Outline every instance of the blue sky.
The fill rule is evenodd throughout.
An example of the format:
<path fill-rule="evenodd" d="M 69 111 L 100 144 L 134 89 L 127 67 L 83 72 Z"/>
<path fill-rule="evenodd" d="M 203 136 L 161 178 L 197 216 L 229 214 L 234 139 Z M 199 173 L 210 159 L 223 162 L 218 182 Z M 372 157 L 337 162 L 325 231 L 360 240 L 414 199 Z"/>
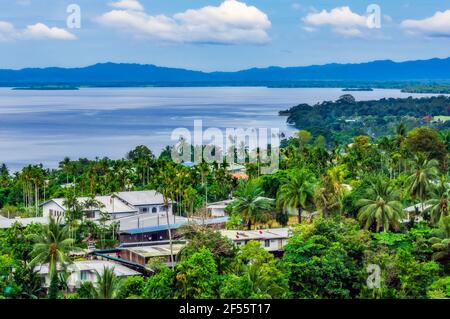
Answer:
<path fill-rule="evenodd" d="M 0 68 L 12 68 L 58 66 L 68 67 L 83 66 L 105 61 L 144 63 L 209 71 L 218 70 L 233 70 L 274 65 L 285 66 L 296 66 L 337 62 L 359 62 L 380 59 L 392 59 L 397 61 L 450 56 L 450 0 L 374 0 L 370 1 L 356 0 L 176 0 L 0 0 Z M 81 7 L 81 28 L 71 29 L 66 24 L 68 5 L 74 3 Z M 378 4 L 381 10 L 380 17 L 381 28 L 368 28 L 366 7 L 371 4 Z"/>

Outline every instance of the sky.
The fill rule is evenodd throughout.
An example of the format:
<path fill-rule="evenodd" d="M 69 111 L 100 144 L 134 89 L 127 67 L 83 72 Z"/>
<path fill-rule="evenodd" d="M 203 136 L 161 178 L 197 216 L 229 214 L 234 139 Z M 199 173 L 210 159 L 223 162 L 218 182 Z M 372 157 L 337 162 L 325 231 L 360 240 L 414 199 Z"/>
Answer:
<path fill-rule="evenodd" d="M 102 62 L 140 63 L 207 71 L 231 71 L 256 67 L 279 66 L 300 66 L 330 63 L 354 63 L 384 59 L 399 61 L 450 57 L 450 0 L 285 0 L 0 0 L 0 69 L 18 69 L 28 67 L 80 67 Z"/>

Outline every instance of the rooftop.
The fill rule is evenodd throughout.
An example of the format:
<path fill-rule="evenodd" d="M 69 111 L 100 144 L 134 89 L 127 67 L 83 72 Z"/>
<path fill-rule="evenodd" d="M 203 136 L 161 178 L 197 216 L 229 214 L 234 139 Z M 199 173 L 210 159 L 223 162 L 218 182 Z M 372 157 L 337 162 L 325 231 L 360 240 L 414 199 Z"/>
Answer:
<path fill-rule="evenodd" d="M 422 206 L 421 204 L 418 204 L 411 206 L 404 209 L 404 211 L 409 213 L 410 212 L 415 212 L 417 210 L 418 212 L 422 212 Z M 428 209 L 431 205 L 428 204 L 424 204 L 424 210 Z"/>
<path fill-rule="evenodd" d="M 167 220 L 165 215 L 161 216 L 160 214 L 148 213 L 143 213 L 136 215 L 125 217 L 110 221 L 110 223 L 115 222 L 119 222 L 120 226 L 119 225 L 119 230 L 123 231 L 131 229 L 139 229 L 151 227 L 157 227 L 161 226 L 166 227 L 162 229 L 167 229 L 166 224 L 167 226 Z M 169 217 L 169 224 L 187 223 L 187 218 L 179 216 L 171 215 Z"/>
<path fill-rule="evenodd" d="M 200 219 L 188 220 L 187 218 L 176 216 L 176 220 L 174 224 L 172 216 L 169 221 L 170 229 L 177 229 L 183 226 L 188 224 L 189 222 L 194 223 L 198 225 L 208 225 L 219 224 L 224 223 L 228 221 L 228 217 L 215 218 L 211 219 L 205 219 L 204 221 Z M 131 234 L 138 234 L 152 232 L 167 230 L 169 228 L 166 222 L 161 222 L 161 224 L 147 227 L 138 228 L 124 229 L 121 227 L 122 233 Z M 132 216 L 135 217 L 137 216 Z"/>
<path fill-rule="evenodd" d="M 114 269 L 114 273 L 119 277 L 124 276 L 129 276 L 140 275 L 139 273 L 131 269 L 120 264 L 109 261 L 101 260 L 88 260 L 86 261 L 76 261 L 69 265 L 67 269 L 71 272 L 84 271 L 97 271 L 101 275 L 106 267 L 107 268 Z M 49 273 L 49 269 L 48 264 L 44 264 L 36 267 L 35 266 L 35 270 L 39 272 L 41 275 Z"/>
<path fill-rule="evenodd" d="M 248 231 L 232 230 L 222 230 L 220 231 L 222 235 L 232 240 L 256 240 L 277 239 L 290 238 L 290 233 L 289 228 L 275 228 L 277 229 L 253 230 Z"/>
<path fill-rule="evenodd" d="M 164 202 L 163 195 L 155 190 L 149 190 L 147 191 L 120 192 L 116 193 L 115 195 L 132 205 L 135 206 L 158 204 L 163 204 Z"/>
<path fill-rule="evenodd" d="M 117 198 L 109 196 L 97 196 L 94 198 L 104 206 L 98 209 L 103 212 L 114 213 L 133 213 L 137 210 L 126 204 L 122 201 Z M 64 204 L 65 200 L 64 198 L 55 198 L 57 199 L 52 199 L 56 204 L 64 209 L 67 209 Z M 77 199 L 80 204 L 86 203 L 90 198 L 86 197 L 79 197 Z M 96 207 L 92 209 L 97 210 Z"/>
<path fill-rule="evenodd" d="M 208 206 L 209 209 L 216 208 L 224 208 L 229 205 L 229 204 L 233 202 L 233 199 L 228 199 L 230 200 L 226 200 L 212 203 L 211 202 Z"/>
<path fill-rule="evenodd" d="M 152 257 L 157 257 L 170 256 L 170 245 L 158 245 L 148 246 L 134 247 L 128 248 L 126 249 L 145 258 Z M 185 245 L 183 244 L 173 244 L 173 252 L 175 255 L 178 254 Z"/>
<path fill-rule="evenodd" d="M 34 223 L 39 224 L 46 224 L 48 223 L 48 219 L 43 217 L 27 218 L 19 218 L 9 219 L 2 216 L 0 216 L 0 229 L 2 229 L 11 228 L 13 224 L 17 222 L 23 226 L 27 226 Z"/>

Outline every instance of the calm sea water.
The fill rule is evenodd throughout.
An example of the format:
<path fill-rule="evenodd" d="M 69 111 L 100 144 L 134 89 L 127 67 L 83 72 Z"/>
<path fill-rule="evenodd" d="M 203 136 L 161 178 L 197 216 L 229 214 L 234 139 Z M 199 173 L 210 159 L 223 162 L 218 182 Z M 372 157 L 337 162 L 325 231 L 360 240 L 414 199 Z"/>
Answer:
<path fill-rule="evenodd" d="M 91 158 L 107 156 L 114 159 L 121 158 L 135 146 L 143 144 L 149 146 L 157 155 L 164 146 L 174 143 L 170 139 L 172 130 L 179 127 L 192 129 L 194 120 L 203 120 L 204 127 L 233 128 L 278 128 L 288 134 L 293 131 L 286 124 L 286 118 L 278 116 L 278 112 L 300 103 L 315 103 L 327 100 L 335 100 L 344 93 L 340 89 L 310 88 L 287 89 L 246 87 L 232 88 L 87 88 L 76 91 L 16 91 L 9 88 L 0 88 L 0 163 L 4 162 L 13 170 L 19 169 L 25 165 L 42 163 L 47 167 L 57 167 L 59 161 L 68 156 L 73 159 L 84 157 Z M 372 92 L 350 92 L 358 100 L 379 99 L 385 97 L 405 97 L 418 95 L 402 93 L 398 90 L 376 90 Z"/>

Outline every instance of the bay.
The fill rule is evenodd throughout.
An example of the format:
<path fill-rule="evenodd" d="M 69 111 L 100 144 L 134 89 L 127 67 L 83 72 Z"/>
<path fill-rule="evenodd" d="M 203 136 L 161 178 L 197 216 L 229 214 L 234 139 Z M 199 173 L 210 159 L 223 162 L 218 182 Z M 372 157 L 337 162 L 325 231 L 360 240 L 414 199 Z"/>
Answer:
<path fill-rule="evenodd" d="M 186 128 L 192 131 L 194 120 L 202 120 L 204 128 L 215 127 L 220 129 L 231 128 L 277 128 L 289 135 L 294 130 L 286 125 L 286 118 L 277 115 L 279 111 L 301 103 L 313 104 L 327 100 L 335 100 L 345 93 L 350 93 L 358 100 L 368 100 L 392 97 L 423 97 L 432 95 L 403 93 L 398 90 L 378 89 L 373 91 L 345 92 L 337 88 L 279 88 L 243 87 L 154 88 L 84 88 L 66 91 L 56 90 L 13 90 L 9 88 L 0 88 L 0 163 L 6 163 L 11 170 L 17 170 L 28 164 L 42 164 L 46 167 L 55 168 L 65 156 L 75 159 L 83 157 L 93 159 L 97 157 L 122 158 L 128 151 L 141 144 L 149 146 L 156 155 L 167 145 L 173 144 L 170 138 L 172 131 L 176 128 Z"/>

